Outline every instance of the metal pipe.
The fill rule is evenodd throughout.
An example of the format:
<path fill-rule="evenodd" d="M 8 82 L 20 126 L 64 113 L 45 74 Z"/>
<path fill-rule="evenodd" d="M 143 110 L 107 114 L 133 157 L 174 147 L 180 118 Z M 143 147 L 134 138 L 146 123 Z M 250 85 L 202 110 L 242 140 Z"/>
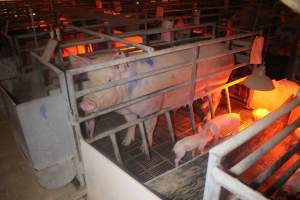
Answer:
<path fill-rule="evenodd" d="M 300 165 L 300 159 L 298 159 L 288 170 L 284 172 L 284 173 L 279 179 L 274 182 L 264 194 L 268 195 L 266 196 L 271 196 L 274 192 L 285 184 L 285 183 L 289 178 L 290 177 L 299 169 Z"/>
<path fill-rule="evenodd" d="M 299 141 L 298 143 L 294 145 L 290 148 L 288 150 L 285 154 L 276 161 L 273 165 L 268 168 L 257 177 L 255 179 L 250 185 L 252 188 L 257 188 L 268 178 L 276 171 L 287 161 L 291 158 L 291 156 L 295 154 L 299 149 L 300 145 Z"/>
<path fill-rule="evenodd" d="M 225 92 L 227 103 L 227 108 L 229 113 L 231 113 L 231 105 L 230 96 L 229 92 L 228 87 L 225 87 Z"/>
<path fill-rule="evenodd" d="M 215 167 L 212 172 L 213 178 L 215 179 L 216 183 L 220 185 L 237 196 L 241 199 L 247 199 L 264 200 L 268 200 L 263 195 L 258 192 L 253 190 L 243 183 L 236 178 L 233 177 L 223 171 L 217 167 Z"/>
<path fill-rule="evenodd" d="M 247 33 L 245 34 L 241 34 L 228 37 L 224 37 L 215 39 L 212 41 L 202 41 L 189 44 L 185 45 L 177 46 L 171 48 L 160 50 L 153 52 L 150 54 L 141 54 L 119 59 L 106 62 L 99 64 L 95 64 L 87 66 L 83 68 L 70 69 L 67 72 L 73 75 L 83 73 L 94 70 L 105 68 L 109 66 L 111 66 L 118 65 L 123 63 L 135 61 L 165 54 L 172 53 L 185 50 L 190 49 L 196 46 L 202 47 L 203 46 L 210 45 L 227 41 L 232 40 L 248 37 L 255 35 L 254 33 Z"/>
<path fill-rule="evenodd" d="M 281 106 L 277 109 L 274 111 L 272 115 L 268 115 L 264 118 L 256 122 L 251 126 L 245 129 L 238 134 L 234 136 L 229 140 L 228 140 L 217 146 L 216 146 L 209 151 L 213 154 L 219 155 L 217 156 L 222 157 L 223 157 L 250 139 L 258 134 L 267 127 L 273 122 L 285 114 L 286 114 L 291 110 L 300 105 L 300 89 L 297 93 L 297 97 L 295 99 L 288 103 Z"/>
<path fill-rule="evenodd" d="M 114 152 L 117 162 L 119 162 L 122 166 L 123 164 L 123 163 L 120 153 L 119 148 L 117 143 L 116 134 L 117 133 L 112 133 L 114 134 L 110 134 L 110 137 L 112 144 Z"/>
<path fill-rule="evenodd" d="M 285 138 L 294 130 L 300 126 L 300 118 L 294 122 L 286 127 L 269 140 L 268 141 L 253 152 L 244 158 L 235 165 L 231 167 L 229 171 L 234 174 L 238 176 L 246 170 L 264 155 L 270 151 L 273 147 L 279 143 Z"/>
<path fill-rule="evenodd" d="M 173 127 L 171 118 L 170 113 L 170 111 L 166 111 L 165 114 L 166 119 L 168 127 L 169 132 L 170 134 L 171 140 L 174 144 L 175 140 L 176 142 L 175 135 Z"/>
<path fill-rule="evenodd" d="M 132 42 L 127 41 L 116 37 L 114 37 L 104 34 L 98 32 L 85 29 L 70 25 L 68 25 L 69 28 L 85 33 L 92 35 L 97 37 L 104 38 L 108 39 L 112 41 L 121 42 L 128 45 L 137 47 L 138 48 L 144 50 L 148 52 L 152 52 L 155 50 L 151 47 L 139 44 Z"/>

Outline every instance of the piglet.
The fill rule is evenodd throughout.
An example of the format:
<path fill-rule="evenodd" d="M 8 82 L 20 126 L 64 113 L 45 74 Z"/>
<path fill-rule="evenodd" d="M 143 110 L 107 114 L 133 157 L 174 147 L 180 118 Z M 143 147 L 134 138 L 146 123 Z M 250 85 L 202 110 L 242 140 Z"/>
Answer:
<path fill-rule="evenodd" d="M 178 166 L 180 161 L 184 156 L 187 153 L 185 152 L 194 151 L 198 148 L 199 151 L 202 151 L 209 142 L 213 139 L 212 135 L 208 134 L 206 134 L 200 127 L 198 130 L 198 133 L 194 135 L 188 136 L 180 140 L 174 145 L 173 150 L 173 151 L 176 155 L 175 161 L 175 165 L 176 167 Z"/>
<path fill-rule="evenodd" d="M 227 136 L 236 134 L 238 132 L 240 124 L 240 118 L 239 114 L 235 113 L 230 113 L 226 114 L 220 115 L 207 122 L 203 127 L 203 131 L 207 133 L 205 134 L 211 134 L 214 139 L 217 140 L 221 138 L 227 137 Z"/>

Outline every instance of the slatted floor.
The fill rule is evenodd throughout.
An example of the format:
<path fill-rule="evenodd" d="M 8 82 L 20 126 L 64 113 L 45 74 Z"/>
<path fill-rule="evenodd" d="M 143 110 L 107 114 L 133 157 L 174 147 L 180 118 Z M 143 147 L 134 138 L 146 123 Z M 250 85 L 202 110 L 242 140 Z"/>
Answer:
<path fill-rule="evenodd" d="M 169 135 L 166 121 L 163 115 L 159 120 L 158 125 L 155 131 L 154 140 L 154 144 L 151 148 L 151 160 L 148 160 L 145 155 L 141 150 L 141 140 L 138 133 L 136 134 L 137 138 L 134 144 L 127 147 L 121 146 L 121 141 L 125 134 L 125 130 L 117 134 L 117 136 L 121 154 L 124 164 L 124 169 L 138 180 L 143 183 L 152 179 L 175 167 L 174 162 L 175 154 L 172 152 L 173 144 Z M 190 121 L 189 114 L 186 109 L 182 108 L 176 112 L 174 119 L 174 126 L 176 138 L 179 139 L 192 133 L 191 123 Z M 110 116 L 105 116 L 97 121 L 97 129 L 101 128 L 103 130 L 108 129 L 126 121 L 121 116 L 114 114 L 113 118 Z M 116 162 L 111 142 L 109 138 L 106 138 L 93 143 L 93 146 L 112 160 Z M 250 110 L 242 109 L 240 104 L 233 101 L 232 106 L 233 112 L 241 113 L 240 114 L 242 120 L 241 125 L 241 129 L 242 129 L 248 126 L 252 123 Z M 226 105 L 222 104 L 220 105 L 217 111 L 217 115 L 227 112 Z M 192 159 L 191 153 L 188 153 L 183 159 L 181 163 L 187 162 Z M 198 124 L 199 120 L 195 120 Z"/>

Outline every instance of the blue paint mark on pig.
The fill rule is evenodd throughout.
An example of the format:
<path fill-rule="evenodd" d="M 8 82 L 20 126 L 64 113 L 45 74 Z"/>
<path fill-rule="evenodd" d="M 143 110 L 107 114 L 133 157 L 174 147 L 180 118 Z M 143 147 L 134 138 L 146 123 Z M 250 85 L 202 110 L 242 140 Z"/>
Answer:
<path fill-rule="evenodd" d="M 40 113 L 42 117 L 46 120 L 48 119 L 47 110 L 45 105 L 43 103 L 40 107 Z"/>

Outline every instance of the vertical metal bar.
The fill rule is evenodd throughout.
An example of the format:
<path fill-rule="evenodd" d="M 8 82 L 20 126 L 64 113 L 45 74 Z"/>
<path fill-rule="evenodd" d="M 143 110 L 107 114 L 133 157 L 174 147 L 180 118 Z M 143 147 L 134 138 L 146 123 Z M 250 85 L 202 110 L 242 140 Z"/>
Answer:
<path fill-rule="evenodd" d="M 170 111 L 166 111 L 165 114 L 167 121 L 169 133 L 171 137 L 172 142 L 175 142 L 175 136 L 173 127 L 171 118 L 170 113 Z"/>
<path fill-rule="evenodd" d="M 214 118 L 215 116 L 214 110 L 213 107 L 213 103 L 212 99 L 211 94 L 208 95 L 209 107 L 211 115 L 211 118 Z"/>
<path fill-rule="evenodd" d="M 231 113 L 232 108 L 231 110 L 231 104 L 229 92 L 228 87 L 225 87 L 225 91 L 227 103 L 227 108 L 229 113 Z"/>
<path fill-rule="evenodd" d="M 140 135 L 141 133 L 142 142 L 144 149 L 146 155 L 149 160 L 151 159 L 150 154 L 149 148 L 146 135 L 144 124 L 145 123 L 141 122 L 139 123 L 139 127 Z"/>
<path fill-rule="evenodd" d="M 206 200 L 215 200 L 220 199 L 221 190 L 221 186 L 217 183 L 216 182 L 213 176 L 213 170 L 214 168 L 219 166 L 221 162 L 221 158 L 217 155 L 210 153 L 209 154 L 207 169 L 205 182 L 205 186 L 203 199 Z"/>
<path fill-rule="evenodd" d="M 189 101 L 189 109 L 192 126 L 193 133 L 196 133 L 196 126 L 194 113 L 193 106 L 193 102 L 195 94 L 196 81 L 197 71 L 197 60 L 199 51 L 198 50 L 199 47 L 197 46 L 193 48 L 193 56 L 191 78 L 190 92 Z"/>
<path fill-rule="evenodd" d="M 117 134 L 114 133 L 110 134 L 110 138 L 112 143 L 115 156 L 117 161 L 122 165 L 123 165 L 123 163 L 120 153 L 119 148 L 117 142 L 116 135 Z"/>
<path fill-rule="evenodd" d="M 216 36 L 216 25 L 215 23 L 212 27 L 212 38 L 213 40 Z"/>
<path fill-rule="evenodd" d="M 72 124 L 74 133 L 74 138 L 76 147 L 76 151 L 74 152 L 75 156 L 75 165 L 77 172 L 77 178 L 81 186 L 85 186 L 84 170 L 82 162 L 82 154 L 80 145 L 80 141 L 82 137 L 81 133 L 81 129 L 79 123 L 77 122 L 78 116 L 77 104 L 76 102 L 74 84 L 73 78 L 71 74 L 66 73 L 65 75 L 66 77 L 64 82 L 61 78 L 60 80 L 62 92 L 63 95 L 67 95 L 65 97 L 69 103 L 68 107 L 70 120 Z"/>

